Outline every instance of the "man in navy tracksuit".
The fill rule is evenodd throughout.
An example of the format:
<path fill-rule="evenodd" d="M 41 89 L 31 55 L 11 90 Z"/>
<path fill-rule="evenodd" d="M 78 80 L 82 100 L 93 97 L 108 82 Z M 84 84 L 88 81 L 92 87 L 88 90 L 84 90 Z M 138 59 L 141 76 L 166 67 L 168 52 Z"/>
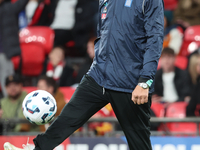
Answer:
<path fill-rule="evenodd" d="M 34 140 L 35 146 L 35 150 L 51 150 L 62 142 L 76 130 L 84 124 L 91 116 L 108 103 L 110 102 L 127 139 L 130 150 L 151 150 L 150 135 L 150 116 L 151 94 L 153 91 L 153 82 L 162 48 L 163 38 L 164 11 L 163 4 L 163 0 L 100 0 L 99 13 L 98 36 L 95 42 L 95 57 L 92 65 L 88 73 L 84 77 L 75 92 L 70 101 L 64 108 L 61 114 L 45 133 L 37 136 Z"/>

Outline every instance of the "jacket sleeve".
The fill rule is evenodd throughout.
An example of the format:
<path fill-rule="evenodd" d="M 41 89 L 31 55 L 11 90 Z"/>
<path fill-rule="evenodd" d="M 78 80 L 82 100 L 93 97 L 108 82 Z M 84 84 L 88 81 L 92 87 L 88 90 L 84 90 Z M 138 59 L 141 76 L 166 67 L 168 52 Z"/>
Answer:
<path fill-rule="evenodd" d="M 164 28 L 164 11 L 163 0 L 144 0 L 143 8 L 144 18 L 144 28 L 146 32 L 146 46 L 144 50 L 143 63 L 143 68 L 140 72 L 140 77 L 139 82 L 151 79 L 154 79 L 157 68 L 159 58 L 160 58 L 161 53 L 163 44 Z"/>
<path fill-rule="evenodd" d="M 8 3 L 7 5 L 7 9 L 11 10 L 15 13 L 19 13 L 24 9 L 25 9 L 26 4 L 30 1 L 28 0 L 18 0 L 14 3 Z"/>

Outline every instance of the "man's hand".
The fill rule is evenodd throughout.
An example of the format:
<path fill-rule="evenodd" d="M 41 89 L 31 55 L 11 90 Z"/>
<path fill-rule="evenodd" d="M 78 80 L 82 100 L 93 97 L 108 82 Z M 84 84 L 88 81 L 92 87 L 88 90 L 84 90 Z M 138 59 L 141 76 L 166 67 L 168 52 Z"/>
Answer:
<path fill-rule="evenodd" d="M 148 89 L 144 89 L 140 86 L 138 84 L 132 93 L 132 101 L 136 104 L 140 105 L 141 104 L 147 103 L 148 101 L 148 97 L 149 89 L 147 88 Z"/>

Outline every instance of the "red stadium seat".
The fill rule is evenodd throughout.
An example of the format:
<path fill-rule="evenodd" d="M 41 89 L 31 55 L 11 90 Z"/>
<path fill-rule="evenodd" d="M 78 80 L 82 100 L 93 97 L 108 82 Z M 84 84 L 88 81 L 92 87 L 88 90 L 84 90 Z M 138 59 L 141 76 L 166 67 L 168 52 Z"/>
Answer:
<path fill-rule="evenodd" d="M 36 76 L 40 74 L 43 68 L 43 63 L 45 59 L 45 55 L 49 53 L 51 50 L 53 46 L 54 36 L 54 31 L 48 27 L 28 27 L 23 29 L 22 29 L 19 35 L 20 39 L 20 43 L 22 52 L 22 73 L 23 75 L 32 76 Z M 15 70 L 16 70 L 19 68 L 20 58 L 18 55 L 17 57 L 13 57 L 12 60 Z"/>
<path fill-rule="evenodd" d="M 166 117 L 171 117 L 182 118 L 186 117 L 186 106 L 189 104 L 185 102 L 176 102 L 171 104 L 170 104 L 167 109 L 166 113 Z"/>
<path fill-rule="evenodd" d="M 195 25 L 197 26 L 193 26 L 189 27 L 185 30 L 183 43 L 180 51 L 179 55 L 183 56 L 187 56 L 195 50 L 200 46 L 200 25 Z"/>
<path fill-rule="evenodd" d="M 22 59 L 22 74 L 26 76 L 37 76 L 41 74 L 43 68 L 43 64 L 45 59 L 45 53 L 43 49 L 39 45 L 31 43 L 25 44 L 27 43 L 24 43 L 20 45 L 22 53 L 21 55 Z M 20 57 L 18 56 L 16 56 L 11 59 L 15 70 L 19 68 L 20 61 Z"/>
<path fill-rule="evenodd" d="M 182 118 L 186 117 L 186 106 L 189 105 L 185 102 L 176 102 L 171 104 L 170 104 L 167 109 L 166 112 L 166 117 L 178 118 Z M 186 133 L 193 134 L 195 135 L 197 131 L 197 125 L 196 123 L 192 123 L 188 122 L 189 123 L 167 123 L 168 130 L 173 133 L 174 132 L 182 132 Z"/>
<path fill-rule="evenodd" d="M 75 88 L 69 87 L 60 87 L 61 92 L 64 94 L 65 99 L 66 103 L 67 101 L 68 103 L 71 98 L 75 90 Z"/>
<path fill-rule="evenodd" d="M 43 68 L 43 64 L 45 59 L 45 55 L 44 51 L 41 47 L 41 46 L 30 43 L 28 44 L 21 44 L 22 56 L 22 74 L 28 76 L 37 76 L 41 74 Z"/>
<path fill-rule="evenodd" d="M 176 9 L 178 1 L 179 0 L 164 0 L 164 4 L 165 10 L 172 10 Z"/>
<path fill-rule="evenodd" d="M 152 109 L 156 116 L 157 117 L 164 117 L 165 109 L 163 105 L 164 104 L 153 102 L 152 101 L 151 109 Z"/>
<path fill-rule="evenodd" d="M 187 57 L 183 56 L 176 56 L 175 66 L 183 70 L 185 70 L 186 69 L 188 64 L 188 60 Z M 161 67 L 161 60 L 162 62 L 161 57 L 158 64 L 158 68 L 156 69 L 160 69 Z"/>
<path fill-rule="evenodd" d="M 37 26 L 33 27 L 29 27 L 22 29 L 19 35 L 20 39 L 20 43 L 27 43 L 25 44 L 30 43 L 38 44 L 42 48 L 45 50 L 45 54 L 47 54 L 52 50 L 54 41 L 54 32 L 51 28 L 42 26 Z"/>
<path fill-rule="evenodd" d="M 186 57 L 182 56 L 178 56 L 176 57 L 175 66 L 183 70 L 185 70 L 187 67 L 188 63 L 188 59 Z"/>
<path fill-rule="evenodd" d="M 155 113 L 156 117 L 164 117 L 165 113 L 165 109 L 163 104 L 155 102 L 152 102 L 151 107 L 152 111 Z M 158 131 L 165 131 L 165 127 L 162 122 L 158 127 Z"/>

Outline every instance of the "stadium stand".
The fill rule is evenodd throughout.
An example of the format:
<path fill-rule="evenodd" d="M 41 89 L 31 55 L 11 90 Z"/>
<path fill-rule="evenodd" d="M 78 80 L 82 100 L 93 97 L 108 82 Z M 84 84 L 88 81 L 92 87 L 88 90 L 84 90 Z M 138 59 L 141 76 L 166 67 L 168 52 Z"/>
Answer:
<path fill-rule="evenodd" d="M 168 129 L 171 133 L 178 132 L 184 132 L 186 134 L 190 134 L 195 135 L 197 131 L 197 124 L 195 123 L 188 122 L 186 123 L 167 123 L 167 127 Z M 186 116 L 186 109 L 187 103 L 185 102 L 176 102 L 171 104 L 170 104 L 167 109 L 166 112 L 166 117 L 179 118 L 185 118 Z"/>
<path fill-rule="evenodd" d="M 39 76 L 42 71 L 43 67 L 43 63 L 45 59 L 45 54 L 41 46 L 33 44 L 34 43 L 29 43 L 27 44 L 21 44 L 22 56 L 22 73 L 23 75 L 32 76 Z"/>

